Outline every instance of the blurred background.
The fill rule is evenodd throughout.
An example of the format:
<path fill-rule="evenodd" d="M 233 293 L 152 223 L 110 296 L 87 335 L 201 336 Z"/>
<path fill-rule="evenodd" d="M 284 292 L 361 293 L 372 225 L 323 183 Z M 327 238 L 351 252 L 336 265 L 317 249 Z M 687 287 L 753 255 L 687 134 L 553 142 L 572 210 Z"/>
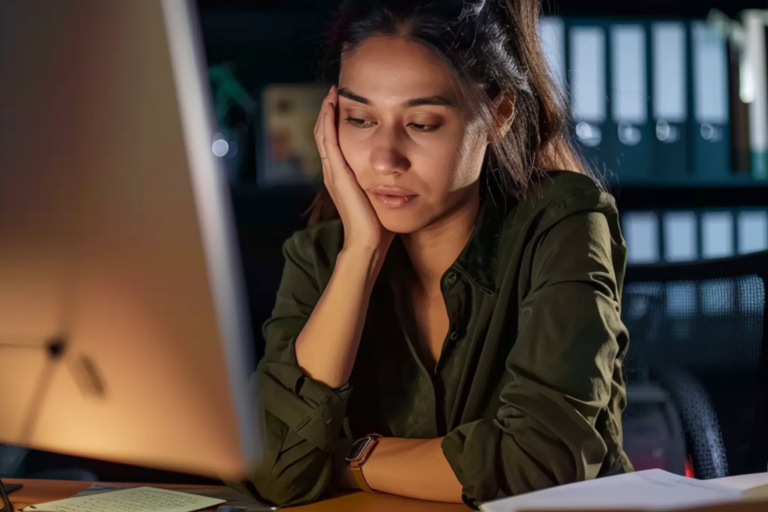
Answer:
<path fill-rule="evenodd" d="M 630 263 L 682 262 L 724 257 L 768 249 L 768 103 L 766 96 L 765 26 L 768 3 L 752 0 L 654 1 L 545 0 L 540 32 L 553 72 L 570 100 L 576 138 L 590 161 L 610 181 L 621 210 Z M 330 83 L 320 82 L 325 39 L 336 2 L 320 0 L 198 0 L 221 137 L 221 158 L 227 161 L 240 228 L 255 324 L 259 326 L 269 313 L 282 266 L 281 242 L 307 222 L 301 216 L 317 190 L 318 165 L 312 132 L 319 107 Z"/>
<path fill-rule="evenodd" d="M 633 413 L 640 423 L 626 422 L 639 433 L 638 467 L 660 467 L 705 477 L 766 470 L 768 462 L 765 333 L 765 252 L 768 248 L 768 75 L 766 53 L 767 1 L 746 0 L 545 0 L 539 30 L 552 72 L 569 100 L 574 135 L 589 160 L 610 184 L 620 209 L 630 264 L 624 304 L 625 317 L 636 347 L 665 347 L 664 358 L 685 369 L 672 375 L 652 369 L 662 351 L 635 354 L 629 380 L 662 382 L 661 395 L 639 394 L 636 404 L 663 404 L 658 415 L 676 417 L 667 431 L 656 431 L 646 411 Z M 322 80 L 325 41 L 338 0 L 198 0 L 218 130 L 211 150 L 224 161 L 233 197 L 258 356 L 264 351 L 260 328 L 270 313 L 283 267 L 282 242 L 308 222 L 304 215 L 319 187 L 320 168 L 312 132 L 319 108 L 331 82 Z M 16 475 L 27 476 L 68 467 L 84 468 L 100 480 L 157 482 L 202 481 L 189 476 L 34 452 L 21 463 Z M 686 465 L 662 462 L 677 449 Z M 677 429 L 683 429 L 681 445 L 676 445 Z M 678 411 L 669 413 L 669 397 Z"/>

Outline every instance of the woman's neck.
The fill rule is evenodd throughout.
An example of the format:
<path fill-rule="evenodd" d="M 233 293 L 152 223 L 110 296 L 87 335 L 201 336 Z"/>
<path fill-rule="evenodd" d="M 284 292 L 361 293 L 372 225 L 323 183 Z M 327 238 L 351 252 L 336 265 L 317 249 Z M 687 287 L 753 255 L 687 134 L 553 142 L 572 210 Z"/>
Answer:
<path fill-rule="evenodd" d="M 473 194 L 472 199 L 436 223 L 418 232 L 400 235 L 412 266 L 414 274 L 419 284 L 427 294 L 440 293 L 440 280 L 447 269 L 454 263 L 465 247 L 472 233 L 479 208 L 479 198 L 478 194 Z"/>

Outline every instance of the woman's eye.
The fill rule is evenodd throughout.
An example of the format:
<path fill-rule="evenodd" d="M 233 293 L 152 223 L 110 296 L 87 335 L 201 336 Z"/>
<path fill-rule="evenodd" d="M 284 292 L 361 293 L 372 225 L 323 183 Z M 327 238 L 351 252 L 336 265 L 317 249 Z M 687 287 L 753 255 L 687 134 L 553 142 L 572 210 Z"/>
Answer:
<path fill-rule="evenodd" d="M 348 117 L 344 119 L 347 123 L 358 128 L 369 128 L 375 125 L 375 122 L 365 120 L 358 118 Z M 419 132 L 431 132 L 436 130 L 441 126 L 437 125 L 432 125 L 415 123 L 411 123 L 407 126 L 411 126 L 415 130 Z"/>
<path fill-rule="evenodd" d="M 439 125 L 431 125 L 414 123 L 410 123 L 410 127 L 411 125 L 416 131 L 423 132 L 431 132 L 437 130 L 439 127 Z"/>
<path fill-rule="evenodd" d="M 348 117 L 344 120 L 349 124 L 359 128 L 368 128 L 372 126 L 372 123 L 363 119 Z"/>

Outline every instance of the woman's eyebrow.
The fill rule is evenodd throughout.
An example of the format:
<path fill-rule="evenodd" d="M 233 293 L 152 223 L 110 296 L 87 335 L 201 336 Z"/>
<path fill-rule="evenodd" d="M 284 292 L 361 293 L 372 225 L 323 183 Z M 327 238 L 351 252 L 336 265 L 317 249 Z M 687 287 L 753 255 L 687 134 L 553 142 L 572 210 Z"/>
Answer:
<path fill-rule="evenodd" d="M 402 103 L 403 106 L 408 107 L 413 107 L 427 105 L 440 106 L 455 107 L 455 104 L 451 100 L 439 95 L 436 95 L 428 97 L 409 99 Z M 339 95 L 351 100 L 357 102 L 367 105 L 372 105 L 372 103 L 369 99 L 354 93 L 345 87 L 338 90 Z"/>

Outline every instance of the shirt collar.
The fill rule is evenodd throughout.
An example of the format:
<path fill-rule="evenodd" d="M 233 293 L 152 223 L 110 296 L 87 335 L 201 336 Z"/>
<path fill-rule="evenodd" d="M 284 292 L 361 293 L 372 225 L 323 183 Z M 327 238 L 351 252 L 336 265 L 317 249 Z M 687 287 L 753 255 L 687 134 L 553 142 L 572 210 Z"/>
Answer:
<path fill-rule="evenodd" d="M 482 200 L 472 233 L 465 247 L 452 267 L 491 296 L 497 292 L 495 279 L 498 247 L 500 237 L 505 217 L 504 213 L 509 207 L 509 198 L 505 198 L 500 194 L 490 194 Z"/>
<path fill-rule="evenodd" d="M 505 218 L 505 212 L 509 211 L 510 199 L 499 193 L 495 194 L 483 194 L 473 230 L 467 243 L 455 262 L 451 266 L 447 272 L 453 270 L 461 274 L 474 285 L 480 288 L 489 295 L 497 294 L 495 278 L 497 249 Z M 400 273 L 408 257 L 401 240 L 397 236 L 391 245 L 382 271 L 388 273 Z"/>

